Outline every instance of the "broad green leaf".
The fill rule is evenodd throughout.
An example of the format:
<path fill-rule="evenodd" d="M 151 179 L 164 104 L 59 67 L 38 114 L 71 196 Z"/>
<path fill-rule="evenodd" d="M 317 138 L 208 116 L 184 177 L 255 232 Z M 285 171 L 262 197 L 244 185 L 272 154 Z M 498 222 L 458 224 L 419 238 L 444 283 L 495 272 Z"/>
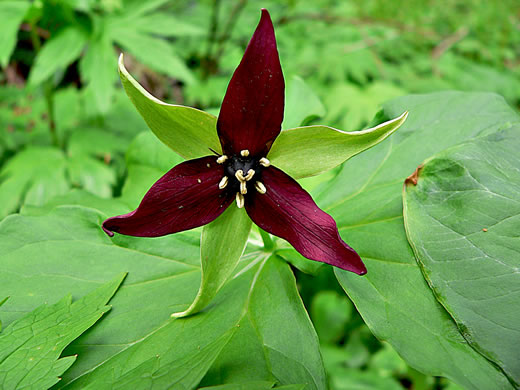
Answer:
<path fill-rule="evenodd" d="M 108 375 L 99 377 L 94 381 L 82 389 L 84 390 L 149 389 L 188 389 L 195 388 L 209 368 L 218 356 L 224 346 L 228 343 L 231 336 L 237 331 L 235 327 L 213 342 L 202 348 L 197 349 L 196 351 L 180 360 L 164 363 L 160 355 L 155 356 L 146 361 L 135 368 L 130 370 L 120 377 L 116 379 L 112 376 Z"/>
<path fill-rule="evenodd" d="M 350 160 L 338 175 L 317 198 L 317 202 L 336 219 L 342 238 L 359 253 L 368 269 L 367 275 L 363 277 L 336 270 L 338 279 L 360 312 L 366 323 L 379 339 L 388 341 L 412 367 L 427 374 L 445 376 L 469 389 L 495 388 L 511 388 L 509 382 L 497 368 L 470 346 L 462 336 L 453 320 L 438 301 L 426 282 L 407 241 L 403 224 L 401 192 L 404 180 L 424 160 L 446 148 L 480 135 L 489 134 L 520 121 L 517 115 L 497 94 L 446 92 L 427 95 L 414 95 L 395 100 L 383 106 L 385 115 L 391 117 L 405 110 L 410 112 L 408 119 L 401 129 L 389 140 Z"/>
<path fill-rule="evenodd" d="M 116 76 L 117 60 L 112 43 L 105 35 L 102 35 L 89 41 L 88 48 L 85 54 L 80 61 L 80 72 L 82 80 L 86 85 L 86 88 L 90 89 L 95 101 L 95 105 L 99 113 L 105 114 L 109 109 L 113 99 Z"/>
<path fill-rule="evenodd" d="M 326 123 L 333 123 L 337 126 L 343 128 L 357 128 L 363 126 L 369 122 L 379 110 L 382 104 L 390 100 L 403 95 L 407 92 L 393 84 L 376 80 L 361 88 L 357 85 L 349 82 L 335 85 L 337 86 L 327 89 L 324 102 L 328 110 L 327 114 L 323 120 Z M 350 62 L 355 62 L 350 55 L 349 56 Z"/>
<path fill-rule="evenodd" d="M 233 270 L 235 269 L 245 249 L 251 226 L 251 220 L 243 208 L 241 209 L 232 204 L 223 214 L 214 221 L 203 228 L 201 239 L 201 283 L 199 291 L 194 301 L 189 308 L 184 311 L 172 314 L 172 317 L 177 318 L 187 316 L 196 313 L 208 305 L 225 283 L 232 275 Z"/>
<path fill-rule="evenodd" d="M 31 70 L 28 81 L 30 85 L 37 85 L 41 83 L 60 69 L 64 69 L 76 59 L 79 57 L 87 40 L 86 34 L 78 28 L 73 26 L 69 26 L 64 29 L 46 43 L 36 57 L 35 62 Z"/>
<path fill-rule="evenodd" d="M 453 147 L 434 156 L 419 171 L 416 186 L 410 180 L 404 190 L 404 216 L 407 235 L 428 283 L 432 288 L 437 298 L 455 320 L 464 336 L 473 347 L 504 370 L 516 385 L 520 385 L 520 362 L 518 358 L 518 346 L 520 342 L 520 294 L 518 287 L 520 280 L 520 243 L 517 236 L 520 231 L 520 160 L 517 153 L 520 148 L 520 124 L 511 129 Z"/>
<path fill-rule="evenodd" d="M 127 0 L 125 3 L 126 7 L 122 15 L 116 15 L 119 17 L 133 19 L 145 16 L 149 12 L 153 11 L 162 6 L 166 4 L 170 0 L 149 0 L 145 2 L 138 0 Z"/>
<path fill-rule="evenodd" d="M 319 262 L 310 260 L 304 257 L 298 252 L 293 248 L 282 248 L 276 250 L 276 254 L 291 264 L 299 270 L 305 273 L 313 275 L 317 273 L 319 269 L 323 267 L 324 263 Z"/>
<path fill-rule="evenodd" d="M 310 310 L 312 319 L 321 343 L 337 343 L 344 333 L 346 324 L 350 319 L 352 312 L 352 304 L 348 298 L 343 295 L 341 296 L 335 291 L 321 290 L 312 299 Z"/>
<path fill-rule="evenodd" d="M 133 29 L 129 29 L 127 24 L 122 20 L 120 25 L 114 23 L 106 27 L 110 30 L 110 35 L 111 39 L 119 44 L 129 52 L 142 63 L 157 71 L 178 79 L 188 83 L 194 83 L 194 77 L 192 73 L 181 58 L 175 53 L 171 44 L 162 39 L 143 34 Z"/>
<path fill-rule="evenodd" d="M 10 298 L 8 297 L 4 298 L 4 299 L 0 301 L 0 306 L 1 306 Z M 2 329 L 2 323 L 0 318 L 0 332 Z"/>
<path fill-rule="evenodd" d="M 17 154 L 3 166 L 0 172 L 0 219 L 11 213 L 16 211 L 22 204 L 39 205 L 43 204 L 54 196 L 63 194 L 70 188 L 66 176 L 66 166 L 67 162 L 62 152 L 56 149 L 50 148 L 29 147 Z"/>
<path fill-rule="evenodd" d="M 199 110 L 184 106 L 167 104 L 157 99 L 147 92 L 128 72 L 124 66 L 122 54 L 119 59 L 119 72 L 123 86 L 126 92 L 135 106 L 150 128 L 159 139 L 177 153 L 187 159 L 191 159 L 211 154 L 210 148 L 216 151 L 222 152 L 216 130 L 216 117 Z"/>
<path fill-rule="evenodd" d="M 141 32 L 156 35 L 167 37 L 199 37 L 207 34 L 206 28 L 189 23 L 171 15 L 163 12 L 158 12 L 142 16 L 140 16 L 132 19 L 132 27 Z"/>
<path fill-rule="evenodd" d="M 59 195 L 54 197 L 42 206 L 23 205 L 20 211 L 21 214 L 34 216 L 47 214 L 52 210 L 58 206 L 70 205 L 81 206 L 97 210 L 102 210 L 107 215 L 111 216 L 125 214 L 132 210 L 125 202 L 120 199 L 106 198 L 101 198 L 87 191 L 79 189 L 73 189 L 63 195 Z"/>
<path fill-rule="evenodd" d="M 96 159 L 86 156 L 77 156 L 68 159 L 67 166 L 67 170 L 70 182 L 73 186 L 82 188 L 102 198 L 109 198 L 112 194 L 112 188 L 116 182 L 116 178 L 115 171 L 105 163 Z"/>
<path fill-rule="evenodd" d="M 319 98 L 309 86 L 298 76 L 293 76 L 289 82 L 287 87 L 287 91 L 285 99 L 285 106 L 284 119 L 282 125 L 282 129 L 289 129 L 301 126 L 316 118 L 322 117 L 325 113 L 325 108 Z"/>
<path fill-rule="evenodd" d="M 6 67 L 13 50 L 15 48 L 19 26 L 31 4 L 29 1 L 18 0 L 16 1 L 5 1 L 0 2 L 0 13 L 2 21 L 2 25 L 0 28 L 0 66 Z"/>
<path fill-rule="evenodd" d="M 183 159 L 162 143 L 151 132 L 147 131 L 138 135 L 132 142 L 126 154 L 126 161 L 128 173 L 122 192 L 122 200 L 129 204 L 133 208 L 137 207 L 145 194 L 152 185 L 169 170 L 179 163 L 183 161 Z"/>
<path fill-rule="evenodd" d="M 326 389 L 325 375 L 320 355 L 315 352 L 319 349 L 317 336 L 301 301 L 293 274 L 287 264 L 276 256 L 272 256 L 267 261 L 260 264 L 260 268 L 254 277 L 246 306 L 237 325 L 240 330 L 233 338 L 201 384 L 205 386 L 219 384 L 223 379 L 227 382 L 241 382 L 255 380 L 269 380 L 275 377 L 279 385 L 306 383 L 308 389 Z"/>
<path fill-rule="evenodd" d="M 196 296 L 200 282 L 200 233 L 191 231 L 154 239 L 128 237 L 117 235 L 111 239 L 99 227 L 106 216 L 94 210 L 75 206 L 60 206 L 47 213 L 9 216 L 0 223 L 0 262 L 2 266 L 0 284 L 11 296 L 9 303 L 0 308 L 0 315 L 7 324 L 44 302 L 56 300 L 67 291 L 80 295 L 109 280 L 114 273 L 126 271 L 128 276 L 111 303 L 113 307 L 110 315 L 70 345 L 65 355 L 79 354 L 76 363 L 63 375 L 63 379 L 55 388 L 82 389 L 109 376 L 113 382 L 137 379 L 128 373 L 148 361 L 150 372 L 157 372 L 152 362 L 158 354 L 160 367 L 196 361 L 198 353 L 204 353 L 209 345 L 233 330 L 233 335 L 208 371 L 201 386 L 220 385 L 241 375 L 242 381 L 267 381 L 276 378 L 281 385 L 307 383 L 308 389 L 325 389 L 325 379 L 316 335 L 299 297 L 294 277 L 288 265 L 276 257 L 267 258 L 269 254 L 251 252 L 242 258 L 237 272 L 219 292 L 210 306 L 195 316 L 171 320 L 170 313 L 187 309 Z M 142 367 L 134 373 L 142 375 Z"/>
<path fill-rule="evenodd" d="M 127 150 L 131 141 L 121 136 L 109 131 L 95 128 L 81 128 L 81 130 L 72 132 L 67 144 L 67 154 L 70 156 L 83 156 L 85 155 L 103 159 L 107 157 L 111 158 L 114 154 L 119 153 L 124 154 Z"/>
<path fill-rule="evenodd" d="M 114 294 L 127 274 L 122 274 L 115 279 L 103 285 L 73 304 L 71 294 L 53 305 L 44 304 L 9 325 L 0 335 L 0 385 L 3 390 L 28 388 L 35 389 L 46 389 L 58 382 L 60 377 L 76 360 L 76 356 L 70 356 L 59 359 L 60 355 L 67 345 L 79 336 L 99 320 L 103 314 L 111 309 L 106 304 Z"/>
<path fill-rule="evenodd" d="M 222 385 L 203 387 L 198 390 L 268 390 L 272 389 L 276 382 L 262 381 L 254 381 L 253 382 L 249 382 L 226 384 Z"/>
<path fill-rule="evenodd" d="M 403 390 L 403 386 L 394 378 L 381 376 L 372 371 L 364 371 L 346 368 L 342 368 L 341 371 L 335 372 L 331 375 L 330 383 L 332 388 L 336 390 L 363 390 L 374 389 L 397 390 Z"/>
<path fill-rule="evenodd" d="M 336 167 L 353 156 L 381 142 L 398 129 L 405 121 L 408 115 L 407 110 L 398 117 L 372 128 L 356 132 L 346 132 L 326 126 L 314 126 L 302 127 L 283 131 L 275 141 L 268 157 L 274 165 L 281 169 L 294 178 L 301 178 L 313 176 Z"/>

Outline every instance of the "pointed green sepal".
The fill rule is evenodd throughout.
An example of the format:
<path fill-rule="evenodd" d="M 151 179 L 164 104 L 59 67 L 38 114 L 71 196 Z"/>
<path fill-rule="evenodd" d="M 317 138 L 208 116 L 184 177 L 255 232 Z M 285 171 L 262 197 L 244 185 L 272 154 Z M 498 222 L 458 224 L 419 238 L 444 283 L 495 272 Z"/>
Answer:
<path fill-rule="evenodd" d="M 210 224 L 204 226 L 201 237 L 201 257 L 202 277 L 200 289 L 194 301 L 189 308 L 182 312 L 174 313 L 171 316 L 175 318 L 183 317 L 194 314 L 202 309 L 214 298 L 217 293 L 231 276 L 246 246 L 251 226 L 251 221 L 244 209 L 232 204 L 223 214 Z"/>
<path fill-rule="evenodd" d="M 122 53 L 119 59 L 119 74 L 124 88 L 128 96 L 152 131 L 161 141 L 181 156 L 187 159 L 192 159 L 212 154 L 211 149 L 220 152 L 221 148 L 216 129 L 216 117 L 203 111 L 194 108 L 178 105 L 168 104 L 157 99 L 148 92 L 129 74 L 124 65 Z"/>
<path fill-rule="evenodd" d="M 282 131 L 274 143 L 268 157 L 272 164 L 281 169 L 292 177 L 297 179 L 316 175 L 336 167 L 355 155 L 381 142 L 397 130 L 406 120 L 409 112 L 404 112 L 401 116 L 372 128 L 355 132 L 347 132 L 322 125 L 302 127 Z"/>

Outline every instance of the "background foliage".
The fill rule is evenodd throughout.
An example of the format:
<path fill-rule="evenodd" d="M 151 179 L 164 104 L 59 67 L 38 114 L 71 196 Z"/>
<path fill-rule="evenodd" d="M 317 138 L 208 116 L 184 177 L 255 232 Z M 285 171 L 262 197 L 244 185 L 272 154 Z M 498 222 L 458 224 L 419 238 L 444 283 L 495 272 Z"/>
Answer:
<path fill-rule="evenodd" d="M 486 341 L 498 330 L 486 327 L 471 334 L 472 313 L 459 312 L 482 287 L 452 301 L 441 271 L 415 261 L 439 250 L 420 233 L 430 231 L 432 218 L 450 229 L 435 234 L 476 234 L 477 247 L 488 253 L 493 243 L 482 232 L 482 220 L 464 219 L 462 228 L 449 219 L 450 206 L 431 196 L 445 190 L 470 198 L 451 199 L 452 207 L 485 203 L 488 210 L 508 209 L 509 226 L 499 225 L 493 236 L 511 251 L 491 256 L 516 258 L 518 187 L 504 187 L 493 166 L 518 167 L 518 160 L 497 160 L 505 148 L 513 154 L 520 99 L 520 6 L 516 0 L 380 1 L 285 0 L 275 1 L 1 0 L 0 5 L 0 199 L 0 299 L 12 296 L 0 309 L 4 330 L 0 335 L 0 349 L 18 323 L 43 310 L 65 310 L 68 306 L 91 311 L 92 320 L 84 319 L 63 356 L 79 355 L 76 360 L 49 354 L 42 361 L 64 378 L 55 388 L 165 388 L 169 379 L 188 388 L 256 380 L 245 388 L 267 389 L 285 384 L 307 383 L 309 388 L 354 389 L 402 389 L 510 388 L 520 382 L 513 349 Z M 209 310 L 185 320 L 165 322 L 169 314 L 186 309 L 196 293 L 200 277 L 198 230 L 152 241 L 118 236 L 110 241 L 98 227 L 104 217 L 132 210 L 152 183 L 181 159 L 153 136 L 124 93 L 117 76 L 117 55 L 124 51 L 126 67 L 152 95 L 169 102 L 197 107 L 215 114 L 263 7 L 268 8 L 274 21 L 284 73 L 288 86 L 284 128 L 321 123 L 351 132 L 411 110 L 406 125 L 385 142 L 329 173 L 300 181 L 336 219 L 341 233 L 366 261 L 370 273 L 364 279 L 304 260 L 295 251 L 279 242 L 277 254 L 263 252 L 256 230 L 238 266 L 240 275 L 227 284 Z M 406 189 L 404 219 L 417 235 L 405 234 L 401 196 L 402 180 L 426 159 L 425 182 Z M 121 278 L 113 279 L 123 271 L 130 272 L 111 302 L 114 309 L 95 324 Z M 502 306 L 516 303 L 514 275 L 506 281 Z M 491 199 L 482 191 L 465 193 L 468 188 L 501 188 Z M 469 158 L 485 154 L 493 164 L 487 168 Z M 479 93 L 428 93 L 455 89 L 470 92 L 494 92 L 505 98 Z M 485 306 L 476 308 L 480 317 L 497 318 Z M 502 172 L 510 182 L 519 182 L 513 168 Z M 486 271 L 500 278 L 505 270 L 494 269 Z M 61 298 L 71 292 L 79 304 Z M 515 325 L 510 323 L 498 321 L 498 329 Z M 494 227 L 493 215 L 484 224 Z M 459 170 L 472 173 L 461 178 Z M 100 301 L 84 302 L 90 296 Z"/>

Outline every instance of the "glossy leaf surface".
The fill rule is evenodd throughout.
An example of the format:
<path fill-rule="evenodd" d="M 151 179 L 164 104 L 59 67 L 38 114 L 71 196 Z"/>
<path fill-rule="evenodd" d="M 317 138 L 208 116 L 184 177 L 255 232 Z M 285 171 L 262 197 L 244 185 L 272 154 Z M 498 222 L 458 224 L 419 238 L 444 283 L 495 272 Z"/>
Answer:
<path fill-rule="evenodd" d="M 520 147 L 520 125 L 510 129 L 453 147 L 436 155 L 419 171 L 417 185 L 410 182 L 405 186 L 404 209 L 405 225 L 410 242 L 425 276 L 439 301 L 456 321 L 463 335 L 474 348 L 502 368 L 507 375 L 518 385 L 520 381 L 520 363 L 518 359 L 518 346 L 520 342 L 520 294 L 518 287 L 520 280 L 520 245 L 518 238 L 520 227 L 520 162 L 518 154 Z"/>
<path fill-rule="evenodd" d="M 392 117 L 405 110 L 411 112 L 407 121 L 391 139 L 349 161 L 317 200 L 336 220 L 342 236 L 360 255 L 369 272 L 362 278 L 337 270 L 338 279 L 353 301 L 368 325 L 378 338 L 388 341 L 411 366 L 429 375 L 443 375 L 467 388 L 511 388 L 510 383 L 500 371 L 467 343 L 460 333 L 454 321 L 439 303 L 426 282 L 407 241 L 403 223 L 401 194 L 404 180 L 428 157 L 446 148 L 476 136 L 489 134 L 518 122 L 519 118 L 500 97 L 490 94 L 448 92 L 426 95 L 407 96 L 384 105 L 384 112 L 387 117 Z"/>
<path fill-rule="evenodd" d="M 219 292 L 209 307 L 196 315 L 171 321 L 170 313 L 187 309 L 195 297 L 200 284 L 199 233 L 190 231 L 152 239 L 117 236 L 111 241 L 99 227 L 105 216 L 95 210 L 74 206 L 62 206 L 46 212 L 9 216 L 0 225 L 0 261 L 3 266 L 0 283 L 12 296 L 0 310 L 4 323 L 9 324 L 44 301 L 56 300 L 67 290 L 78 296 L 109 280 L 115 272 L 128 271 L 128 277 L 111 303 L 113 307 L 110 315 L 77 340 L 65 351 L 66 355 L 78 354 L 78 360 L 64 375 L 58 388 L 82 388 L 106 381 L 108 377 L 115 383 L 135 383 L 144 372 L 154 373 L 163 367 L 182 367 L 193 364 L 207 352 L 206 357 L 217 356 L 207 373 L 193 372 L 190 382 L 196 386 L 201 375 L 205 375 L 202 383 L 207 386 L 226 383 L 240 377 L 248 379 L 265 381 L 276 376 L 281 384 L 308 383 L 309 389 L 325 389 L 325 378 L 316 335 L 299 297 L 293 275 L 286 263 L 274 257 L 267 260 L 268 254 L 250 252 L 238 265 L 238 272 Z M 214 342 L 231 333 L 231 337 L 220 352 Z M 255 352 L 251 359 L 243 360 L 245 350 Z M 27 294 L 33 286 L 38 286 L 38 294 Z M 145 363 L 150 370 L 138 367 Z M 127 373 L 135 369 L 136 377 Z M 154 363 L 157 354 L 160 363 Z"/>

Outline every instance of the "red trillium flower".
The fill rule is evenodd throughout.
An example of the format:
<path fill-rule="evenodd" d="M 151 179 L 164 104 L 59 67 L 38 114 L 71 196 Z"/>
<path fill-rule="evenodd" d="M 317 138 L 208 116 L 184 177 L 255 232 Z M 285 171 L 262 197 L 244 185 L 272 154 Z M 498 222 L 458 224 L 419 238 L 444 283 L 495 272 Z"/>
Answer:
<path fill-rule="evenodd" d="M 143 237 L 153 237 L 162 236 L 202 226 L 213 221 L 235 202 L 239 208 L 244 207 L 252 221 L 262 229 L 289 242 L 300 253 L 307 258 L 325 263 L 360 274 L 366 274 L 366 269 L 358 254 L 340 238 L 336 224 L 332 217 L 319 208 L 308 193 L 293 179 L 281 170 L 271 165 L 268 156 L 272 144 L 280 133 L 284 109 L 284 80 L 278 55 L 273 26 L 268 12 L 263 8 L 260 22 L 230 83 L 223 101 L 217 123 L 217 130 L 222 148 L 222 154 L 212 155 L 183 162 L 171 169 L 151 187 L 136 210 L 131 213 L 106 219 L 103 224 L 103 230 L 112 237 L 115 231 L 120 234 Z"/>

